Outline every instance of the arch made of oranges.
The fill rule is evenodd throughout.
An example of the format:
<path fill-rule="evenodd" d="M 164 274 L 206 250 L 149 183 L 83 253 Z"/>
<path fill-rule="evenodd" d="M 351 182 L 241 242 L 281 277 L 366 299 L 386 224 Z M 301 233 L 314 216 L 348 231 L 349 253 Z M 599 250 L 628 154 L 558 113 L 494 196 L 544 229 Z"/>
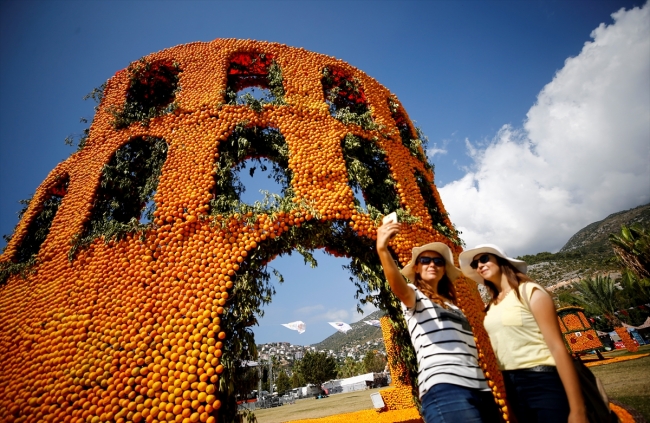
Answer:
<path fill-rule="evenodd" d="M 251 327 L 273 293 L 265 265 L 276 256 L 297 250 L 307 257 L 313 248 L 325 248 L 329 253 L 350 258 L 349 270 L 356 277 L 361 301 L 371 301 L 388 312 L 397 335 L 392 338 L 397 347 L 390 366 L 402 365 L 412 387 L 416 379 L 414 356 L 397 301 L 390 292 L 373 249 L 377 222 L 388 204 L 399 204 L 398 213 L 405 223 L 402 232 L 391 241 L 391 250 L 402 265 L 407 264 L 412 247 L 438 240 L 450 246 L 456 259 L 461 250 L 459 238 L 446 214 L 414 128 L 395 96 L 371 77 L 335 58 L 273 43 L 227 39 L 178 46 L 149 55 L 109 78 L 83 148 L 58 165 L 38 188 L 0 259 L 4 279 L 0 288 L 0 358 L 4 364 L 0 380 L 0 420 L 11 422 L 51 421 L 64 422 L 198 422 L 232 421 L 236 413 L 235 388 L 239 361 L 255 356 Z M 235 142 L 234 134 L 257 127 L 266 136 L 273 132 L 278 149 L 266 154 L 277 164 L 286 162 L 284 195 L 250 206 L 237 201 L 236 191 L 229 208 L 222 203 L 220 158 Z M 137 142 L 143 152 L 155 145 L 165 153 L 149 169 L 148 177 L 129 188 L 128 201 L 140 201 L 140 211 L 153 200 L 149 223 L 132 214 L 119 219 L 119 197 L 108 198 L 103 215 L 94 213 L 114 169 L 120 169 L 119 158 Z M 483 305 L 475 285 L 462 277 L 455 283 L 460 305 L 475 330 L 480 362 L 507 420 L 503 383 L 483 325 Z M 346 158 L 346 142 L 369 147 L 377 170 L 387 166 L 386 198 L 396 203 L 371 204 L 361 207 L 350 186 L 368 187 L 363 163 Z M 15 273 L 19 254 L 45 204 L 56 192 L 61 198 L 38 243 L 29 272 Z M 230 93 L 252 84 L 271 89 L 270 99 L 234 101 Z M 238 163 L 256 156 L 251 152 L 232 160 Z"/>

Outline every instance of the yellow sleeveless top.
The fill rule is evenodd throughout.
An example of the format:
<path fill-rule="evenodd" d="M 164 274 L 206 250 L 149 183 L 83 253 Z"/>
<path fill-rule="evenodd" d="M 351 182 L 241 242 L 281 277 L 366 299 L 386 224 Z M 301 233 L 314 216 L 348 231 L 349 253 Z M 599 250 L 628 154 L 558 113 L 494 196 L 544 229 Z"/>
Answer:
<path fill-rule="evenodd" d="M 549 295 L 540 285 L 530 282 L 526 282 L 518 287 L 523 301 L 519 301 L 513 289 L 509 292 L 501 302 L 489 308 L 484 321 L 484 326 L 490 338 L 492 346 L 496 356 L 498 365 L 500 370 L 512 370 L 529 368 L 540 365 L 556 366 L 556 364 L 546 344 L 534 317 L 528 308 L 524 300 L 522 286 L 526 285 L 526 293 L 529 302 L 534 290 L 538 289 L 546 295 Z"/>

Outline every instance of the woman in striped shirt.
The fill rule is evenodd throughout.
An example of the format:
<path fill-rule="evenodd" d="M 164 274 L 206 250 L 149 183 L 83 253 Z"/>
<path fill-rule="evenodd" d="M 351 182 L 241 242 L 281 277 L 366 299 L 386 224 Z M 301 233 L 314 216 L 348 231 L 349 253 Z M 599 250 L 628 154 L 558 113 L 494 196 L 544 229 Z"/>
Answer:
<path fill-rule="evenodd" d="M 456 296 L 452 282 L 460 275 L 460 270 L 454 266 L 451 250 L 444 243 L 436 242 L 413 248 L 411 262 L 400 272 L 388 249 L 389 240 L 400 231 L 400 223 L 387 223 L 377 229 L 377 250 L 387 279 L 394 294 L 400 299 L 412 342 L 417 356 L 419 393 L 422 404 L 422 417 L 426 423 L 467 422 L 500 422 L 493 397 L 477 359 L 477 351 L 471 328 L 465 316 L 455 305 Z"/>

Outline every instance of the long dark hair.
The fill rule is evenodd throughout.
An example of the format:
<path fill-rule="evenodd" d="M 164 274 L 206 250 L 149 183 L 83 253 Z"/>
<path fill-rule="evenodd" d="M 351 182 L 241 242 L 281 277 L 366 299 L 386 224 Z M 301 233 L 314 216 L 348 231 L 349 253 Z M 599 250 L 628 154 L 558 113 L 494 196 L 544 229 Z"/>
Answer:
<path fill-rule="evenodd" d="M 455 287 L 449 278 L 446 273 L 446 267 L 445 269 L 445 273 L 438 283 L 436 292 L 428 285 L 423 281 L 418 273 L 415 273 L 414 281 L 414 285 L 431 300 L 435 302 L 436 299 L 441 296 L 446 299 L 450 300 L 455 306 L 457 302 Z"/>
<path fill-rule="evenodd" d="M 515 293 L 519 301 L 522 302 L 521 296 L 518 288 L 521 283 L 532 281 L 528 276 L 517 269 L 507 260 L 498 256 L 494 255 L 502 273 L 505 275 L 509 285 Z M 486 286 L 490 292 L 492 297 L 490 302 L 486 305 L 485 311 L 487 311 L 491 305 L 495 303 L 499 293 L 494 283 L 488 280 L 484 280 Z"/>

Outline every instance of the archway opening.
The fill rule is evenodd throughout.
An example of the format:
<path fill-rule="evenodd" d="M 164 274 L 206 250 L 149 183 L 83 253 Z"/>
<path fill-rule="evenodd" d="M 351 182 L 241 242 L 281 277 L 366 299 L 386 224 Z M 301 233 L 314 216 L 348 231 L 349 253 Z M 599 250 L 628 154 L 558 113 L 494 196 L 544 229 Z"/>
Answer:
<path fill-rule="evenodd" d="M 407 116 L 403 107 L 395 97 L 388 97 L 387 101 L 393 119 L 394 119 L 399 136 L 403 145 L 408 149 L 412 156 L 417 158 L 428 168 L 432 168 L 427 159 L 424 152 L 428 139 L 417 126 L 416 128 Z"/>
<path fill-rule="evenodd" d="M 146 124 L 152 118 L 173 111 L 176 107 L 174 102 L 176 94 L 180 88 L 179 81 L 180 68 L 178 64 L 168 60 L 161 60 L 150 62 L 142 60 L 131 65 L 128 69 L 130 81 L 125 100 L 121 110 L 110 110 L 115 119 L 114 126 L 118 129 L 125 128 L 135 122 Z"/>
<path fill-rule="evenodd" d="M 355 205 L 362 209 L 366 209 L 373 214 L 379 213 L 388 214 L 400 208 L 400 201 L 395 188 L 396 184 L 386 160 L 386 153 L 373 141 L 367 140 L 349 133 L 341 142 L 341 146 L 348 173 L 348 182 L 355 194 Z M 387 193 L 394 193 L 388 196 Z M 363 201 L 358 197 L 362 197 Z"/>
<path fill-rule="evenodd" d="M 360 80 L 342 69 L 334 66 L 323 67 L 321 81 L 323 89 L 324 100 L 328 104 L 330 115 L 345 124 L 356 124 L 367 130 L 376 129 L 377 127 L 373 120 L 365 93 Z"/>
<path fill-rule="evenodd" d="M 58 178 L 54 185 L 47 192 L 44 199 L 37 206 L 37 212 L 28 225 L 26 233 L 21 240 L 17 251 L 12 259 L 14 262 L 25 264 L 33 260 L 38 253 L 41 246 L 48 236 L 50 228 L 64 197 L 67 193 L 69 181 L 68 174 Z M 25 201 L 25 208 L 18 214 L 21 219 L 29 206 L 31 201 Z"/>
<path fill-rule="evenodd" d="M 81 236 L 76 239 L 71 254 L 80 246 L 88 244 L 100 236 L 104 236 L 108 239 L 114 236 L 119 238 L 127 233 L 136 231 L 153 220 L 156 205 L 153 200 L 156 192 L 161 171 L 167 156 L 168 147 L 165 139 L 152 137 L 138 137 L 131 140 L 117 150 L 107 164 L 103 167 L 101 180 L 96 192 L 90 219 L 86 222 Z"/>
<path fill-rule="evenodd" d="M 210 203 L 212 215 L 233 213 L 233 211 L 246 212 L 259 197 L 253 190 L 247 190 L 244 182 L 251 182 L 254 177 L 256 187 L 260 181 L 266 182 L 266 187 L 273 188 L 275 196 L 261 198 L 261 203 L 277 201 L 281 198 L 288 198 L 291 194 L 290 182 L 292 177 L 288 164 L 289 151 L 283 135 L 277 128 L 250 126 L 244 124 L 236 126 L 226 141 L 220 143 L 218 165 L 213 192 L 213 199 Z M 249 176 L 241 178 L 247 171 Z"/>
<path fill-rule="evenodd" d="M 282 79 L 282 70 L 271 54 L 256 52 L 238 52 L 231 57 L 227 75 L 227 87 L 225 93 L 225 103 L 235 105 L 246 105 L 260 112 L 263 104 L 272 104 L 279 105 L 284 104 L 284 89 Z"/>
<path fill-rule="evenodd" d="M 218 387 L 230 403 L 224 403 L 221 410 L 224 416 L 236 411 L 236 387 L 238 378 L 245 378 L 248 371 L 243 363 L 260 359 L 253 328 L 264 315 L 264 308 L 271 303 L 276 291 L 275 281 L 282 281 L 284 276 L 269 264 L 278 258 L 298 252 L 307 263 L 314 263 L 314 251 L 322 251 L 332 257 L 346 260 L 343 269 L 352 286 L 352 295 L 359 303 L 359 307 L 376 306 L 392 316 L 399 316 L 400 306 L 387 285 L 371 238 L 358 235 L 345 220 L 323 221 L 319 219 L 306 219 L 262 244 L 249 252 L 236 271 L 229 279 L 232 283 L 232 290 L 223 303 L 225 309 L 220 325 L 229 328 L 230 335 L 224 340 L 222 363 L 224 370 L 221 381 L 233 381 L 232 388 L 224 383 Z M 402 347 L 400 360 L 407 362 L 414 357 L 407 340 Z M 267 216 L 275 214 L 283 218 L 287 215 L 281 211 L 268 210 Z M 407 331 L 403 321 L 401 330 Z M 264 220 L 255 225 L 266 224 Z M 322 270 L 332 273 L 329 268 Z"/>

